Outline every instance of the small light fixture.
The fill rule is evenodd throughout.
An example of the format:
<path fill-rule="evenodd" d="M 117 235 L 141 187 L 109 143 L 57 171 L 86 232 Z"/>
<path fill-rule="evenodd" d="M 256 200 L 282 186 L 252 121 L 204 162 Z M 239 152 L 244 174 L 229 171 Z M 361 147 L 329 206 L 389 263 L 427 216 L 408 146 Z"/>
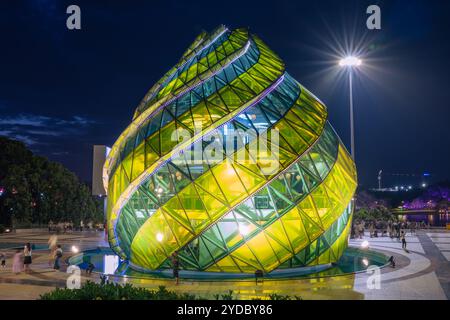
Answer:
<path fill-rule="evenodd" d="M 361 248 L 366 249 L 369 247 L 369 242 L 366 240 L 364 240 L 361 244 Z"/>
<path fill-rule="evenodd" d="M 77 247 L 73 245 L 71 248 L 72 253 L 78 253 L 79 251 L 78 247 Z"/>
<path fill-rule="evenodd" d="M 163 234 L 159 232 L 158 234 L 157 232 L 156 238 L 158 242 L 162 242 L 163 238 L 164 238 Z"/>
<path fill-rule="evenodd" d="M 367 267 L 369 264 L 368 260 L 366 259 L 368 258 L 364 258 L 363 260 L 362 258 L 362 263 L 365 264 L 363 265 Z"/>

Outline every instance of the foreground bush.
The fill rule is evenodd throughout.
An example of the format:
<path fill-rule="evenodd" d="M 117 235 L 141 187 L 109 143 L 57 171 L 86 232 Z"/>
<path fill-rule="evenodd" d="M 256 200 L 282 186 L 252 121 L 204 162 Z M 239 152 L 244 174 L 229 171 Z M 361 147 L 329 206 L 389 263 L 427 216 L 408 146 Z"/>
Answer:
<path fill-rule="evenodd" d="M 103 284 L 97 284 L 88 280 L 80 289 L 60 289 L 58 288 L 51 292 L 45 294 L 40 297 L 43 300 L 191 300 L 200 299 L 193 295 L 182 293 L 180 294 L 172 291 L 168 291 L 164 286 L 160 286 L 158 290 L 150 290 L 133 286 L 129 284 L 123 285 L 113 283 Z"/>

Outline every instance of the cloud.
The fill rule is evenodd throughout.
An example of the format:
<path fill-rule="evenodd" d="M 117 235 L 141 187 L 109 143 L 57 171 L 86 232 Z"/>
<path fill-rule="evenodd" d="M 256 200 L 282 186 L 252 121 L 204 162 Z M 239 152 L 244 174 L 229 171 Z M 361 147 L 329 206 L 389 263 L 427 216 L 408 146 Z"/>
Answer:
<path fill-rule="evenodd" d="M 13 139 L 20 140 L 28 145 L 47 144 L 51 141 L 45 141 L 71 135 L 78 135 L 82 132 L 81 128 L 85 128 L 96 122 L 90 119 L 77 115 L 67 119 L 48 117 L 48 116 L 29 114 L 20 114 L 16 116 L 6 116 L 0 117 L 0 135 L 6 136 Z"/>

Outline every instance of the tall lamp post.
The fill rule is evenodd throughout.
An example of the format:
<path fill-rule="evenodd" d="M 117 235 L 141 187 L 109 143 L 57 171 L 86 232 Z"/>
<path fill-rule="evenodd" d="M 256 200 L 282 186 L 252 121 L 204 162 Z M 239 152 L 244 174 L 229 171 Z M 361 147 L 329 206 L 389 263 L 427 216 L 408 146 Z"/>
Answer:
<path fill-rule="evenodd" d="M 359 67 L 362 63 L 361 59 L 354 56 L 348 56 L 343 58 L 339 61 L 339 65 L 347 69 L 349 77 L 349 92 L 350 114 L 350 123 L 351 145 L 351 155 L 354 161 L 355 159 L 355 155 L 354 132 L 354 123 L 353 100 L 353 69 Z"/>

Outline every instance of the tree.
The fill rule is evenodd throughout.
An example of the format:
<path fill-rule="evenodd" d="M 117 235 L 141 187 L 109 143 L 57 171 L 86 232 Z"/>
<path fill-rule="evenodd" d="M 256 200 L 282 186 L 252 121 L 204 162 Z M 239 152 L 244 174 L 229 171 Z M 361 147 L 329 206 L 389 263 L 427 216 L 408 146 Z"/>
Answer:
<path fill-rule="evenodd" d="M 20 224 L 46 224 L 51 220 L 55 222 L 62 221 L 72 221 L 77 224 L 81 219 L 103 222 L 103 209 L 98 200 L 92 196 L 88 186 L 79 182 L 77 176 L 62 165 L 40 156 L 33 155 L 24 144 L 4 137 L 0 137 L 0 187 L 3 191 L 0 196 L 0 224 L 11 224 L 12 218 Z"/>

